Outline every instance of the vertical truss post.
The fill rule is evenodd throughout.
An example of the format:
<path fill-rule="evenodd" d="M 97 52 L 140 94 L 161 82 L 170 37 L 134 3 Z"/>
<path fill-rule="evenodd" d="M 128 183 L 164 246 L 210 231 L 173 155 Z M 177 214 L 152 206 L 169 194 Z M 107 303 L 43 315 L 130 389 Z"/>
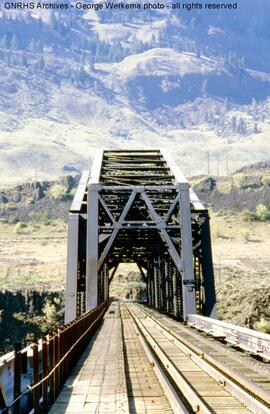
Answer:
<path fill-rule="evenodd" d="M 79 241 L 78 243 L 79 233 L 79 214 L 69 213 L 68 236 L 67 266 L 66 292 L 65 297 L 65 323 L 69 323 L 71 321 L 76 318 L 77 300 L 77 283 L 78 261 L 78 249 Z"/>
<path fill-rule="evenodd" d="M 177 278 L 176 269 L 175 267 L 171 270 L 173 270 L 172 275 L 172 279 L 173 297 L 173 312 L 174 316 L 177 316 L 177 292 L 178 294 L 177 285 Z"/>
<path fill-rule="evenodd" d="M 158 281 L 158 262 L 155 258 L 154 263 L 153 281 L 154 283 L 154 306 L 157 310 L 159 308 L 158 297 L 158 288 L 159 290 Z"/>
<path fill-rule="evenodd" d="M 109 272 L 108 265 L 107 262 L 104 266 L 105 273 L 104 275 L 105 279 L 104 284 L 104 299 L 106 302 L 109 298 Z"/>
<path fill-rule="evenodd" d="M 175 269 L 176 273 L 176 317 L 178 320 L 182 320 L 183 318 L 183 309 L 182 292 L 182 287 L 181 278 L 179 274 L 178 273 L 177 269 Z"/>
<path fill-rule="evenodd" d="M 93 309 L 97 306 L 98 302 L 98 241 L 99 243 L 98 236 L 98 184 L 90 184 L 88 192 L 88 205 L 87 240 L 87 267 L 86 290 L 86 311 Z"/>
<path fill-rule="evenodd" d="M 160 279 L 161 287 L 160 285 L 161 291 L 161 308 L 164 312 L 166 309 L 166 283 L 165 268 L 164 264 L 165 262 L 164 257 L 162 257 L 160 265 L 160 271 L 161 281 Z"/>
<path fill-rule="evenodd" d="M 173 285 L 172 281 L 173 273 L 173 262 L 171 258 L 169 258 L 168 267 L 168 311 L 169 313 L 173 313 Z"/>
<path fill-rule="evenodd" d="M 167 262 L 166 255 L 163 260 L 163 266 L 162 270 L 163 278 L 163 309 L 166 313 L 167 309 L 167 274 Z"/>
<path fill-rule="evenodd" d="M 154 307 L 155 307 L 155 298 L 154 281 L 154 264 L 152 259 L 151 264 L 150 282 L 151 299 L 151 306 Z"/>
<path fill-rule="evenodd" d="M 78 258 L 77 281 L 77 316 L 79 316 L 85 312 L 85 305 L 86 285 L 85 287 L 86 279 L 86 242 L 87 238 L 86 233 L 86 221 L 80 214 L 79 219 L 79 225 L 78 248 Z"/>
<path fill-rule="evenodd" d="M 152 300 L 151 283 L 151 262 L 148 262 L 147 271 L 147 302 L 149 306 L 152 306 Z"/>
<path fill-rule="evenodd" d="M 161 310 L 162 308 L 162 283 L 161 266 L 161 261 L 160 254 L 159 254 L 157 263 L 158 267 L 157 272 L 158 292 L 158 309 Z"/>
<path fill-rule="evenodd" d="M 189 187 L 188 183 L 179 184 L 180 194 L 180 224 L 181 234 L 182 256 L 183 265 L 182 280 L 183 309 L 183 319 L 186 320 L 187 315 L 196 313 L 195 292 L 195 284 L 193 264 L 193 253 L 192 238 L 191 219 L 190 204 Z"/>
<path fill-rule="evenodd" d="M 209 219 L 208 211 L 199 214 L 204 219 L 201 225 L 201 230 L 202 252 L 202 270 L 204 286 L 205 296 L 205 302 L 203 308 L 203 315 L 213 318 L 217 318 L 216 300 L 213 267 L 210 230 Z"/>

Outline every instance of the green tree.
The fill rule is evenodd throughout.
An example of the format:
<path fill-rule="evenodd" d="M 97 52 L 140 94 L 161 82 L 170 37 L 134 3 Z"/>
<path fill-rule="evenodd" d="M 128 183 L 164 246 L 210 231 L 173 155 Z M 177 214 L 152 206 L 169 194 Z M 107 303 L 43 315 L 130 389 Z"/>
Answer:
<path fill-rule="evenodd" d="M 57 319 L 57 313 L 55 304 L 52 303 L 48 300 L 47 300 L 42 310 L 43 313 L 48 323 L 48 324 L 52 325 L 56 323 Z"/>
<path fill-rule="evenodd" d="M 264 186 L 268 187 L 266 186 L 270 186 L 270 176 L 263 176 L 261 180 L 261 182 Z"/>

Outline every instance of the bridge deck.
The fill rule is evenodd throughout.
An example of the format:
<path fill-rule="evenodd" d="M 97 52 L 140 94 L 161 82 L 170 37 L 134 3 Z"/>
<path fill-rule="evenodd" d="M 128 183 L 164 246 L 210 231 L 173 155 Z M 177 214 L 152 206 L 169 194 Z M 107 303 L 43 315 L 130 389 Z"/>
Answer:
<path fill-rule="evenodd" d="M 107 313 L 101 328 L 96 334 L 77 364 L 59 396 L 50 411 L 51 414 L 72 413 L 124 413 L 128 412 L 128 402 L 123 359 L 121 327 L 117 309 L 112 304 Z"/>
<path fill-rule="evenodd" d="M 136 413 L 140 414 L 147 413 L 157 414 L 162 413 L 173 413 L 168 400 L 158 380 L 138 338 L 130 318 L 127 314 L 120 314 L 118 303 L 112 303 L 107 312 L 102 325 L 82 356 L 50 411 L 50 414 L 75 413 L 101 414 L 122 413 Z"/>
<path fill-rule="evenodd" d="M 247 356 L 241 355 L 238 351 L 229 349 L 224 345 L 179 323 L 155 311 L 138 304 L 113 302 L 106 313 L 104 321 L 81 358 L 50 411 L 51 414 L 92 413 L 108 414 L 113 413 L 135 413 L 139 414 L 180 413 L 185 414 L 194 412 L 226 414 L 270 413 L 270 375 L 268 367 L 262 368 L 259 362 L 255 363 Z M 245 389 L 249 389 L 248 396 L 244 395 Z M 238 387 L 243 388 L 238 395 Z M 173 386 L 170 377 L 174 382 Z"/>

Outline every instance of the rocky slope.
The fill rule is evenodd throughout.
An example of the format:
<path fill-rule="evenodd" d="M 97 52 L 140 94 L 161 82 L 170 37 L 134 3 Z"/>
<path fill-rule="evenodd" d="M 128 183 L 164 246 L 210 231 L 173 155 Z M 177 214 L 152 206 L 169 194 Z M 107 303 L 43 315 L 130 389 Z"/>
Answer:
<path fill-rule="evenodd" d="M 226 177 L 204 177 L 191 179 L 192 185 L 196 193 L 205 205 L 210 207 L 215 211 L 227 211 L 240 212 L 246 209 L 251 211 L 255 211 L 257 205 L 261 203 L 270 208 L 270 161 L 264 161 L 244 167 L 232 174 Z"/>
<path fill-rule="evenodd" d="M 246 166 L 232 174 L 224 177 L 208 176 L 191 177 L 190 180 L 191 185 L 203 203 L 215 211 L 229 211 L 240 212 L 246 209 L 255 211 L 257 205 L 261 203 L 270 208 L 270 161 L 266 161 Z M 39 222 L 39 221 L 59 219 L 67 220 L 69 208 L 79 180 L 79 175 L 66 175 L 56 181 L 46 181 L 21 184 L 9 189 L 0 189 L 0 218 L 13 223 L 20 222 Z"/>
<path fill-rule="evenodd" d="M 38 182 L 40 181 L 18 185 L 8 190 L 0 190 L 0 218 L 11 223 L 22 222 L 35 222 L 37 223 L 46 220 L 51 220 L 58 219 L 67 220 L 69 208 L 71 204 L 75 190 L 79 180 L 79 175 L 74 176 L 66 175 L 56 181 L 48 181 Z"/>

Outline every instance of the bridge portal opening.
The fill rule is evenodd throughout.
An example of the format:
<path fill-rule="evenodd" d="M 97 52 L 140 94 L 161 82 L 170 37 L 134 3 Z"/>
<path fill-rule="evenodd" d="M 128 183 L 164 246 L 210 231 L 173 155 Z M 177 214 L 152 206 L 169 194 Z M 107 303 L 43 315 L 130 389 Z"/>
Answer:
<path fill-rule="evenodd" d="M 190 187 L 186 179 L 168 153 L 160 150 L 137 150 L 135 151 L 99 151 L 94 160 L 91 172 L 83 173 L 70 210 L 69 221 L 68 261 L 66 298 L 66 322 L 108 300 L 112 275 L 116 272 L 120 263 L 135 263 L 143 276 L 147 287 L 147 301 L 150 306 L 174 315 L 178 320 L 184 320 L 190 312 L 214 317 L 216 312 L 214 281 L 208 213 Z"/>
<path fill-rule="evenodd" d="M 109 298 L 122 299 L 135 300 L 147 303 L 147 282 L 145 273 L 141 267 L 141 269 L 136 265 L 138 264 L 130 262 L 132 263 L 120 263 L 116 269 L 112 269 L 109 275 Z"/>

